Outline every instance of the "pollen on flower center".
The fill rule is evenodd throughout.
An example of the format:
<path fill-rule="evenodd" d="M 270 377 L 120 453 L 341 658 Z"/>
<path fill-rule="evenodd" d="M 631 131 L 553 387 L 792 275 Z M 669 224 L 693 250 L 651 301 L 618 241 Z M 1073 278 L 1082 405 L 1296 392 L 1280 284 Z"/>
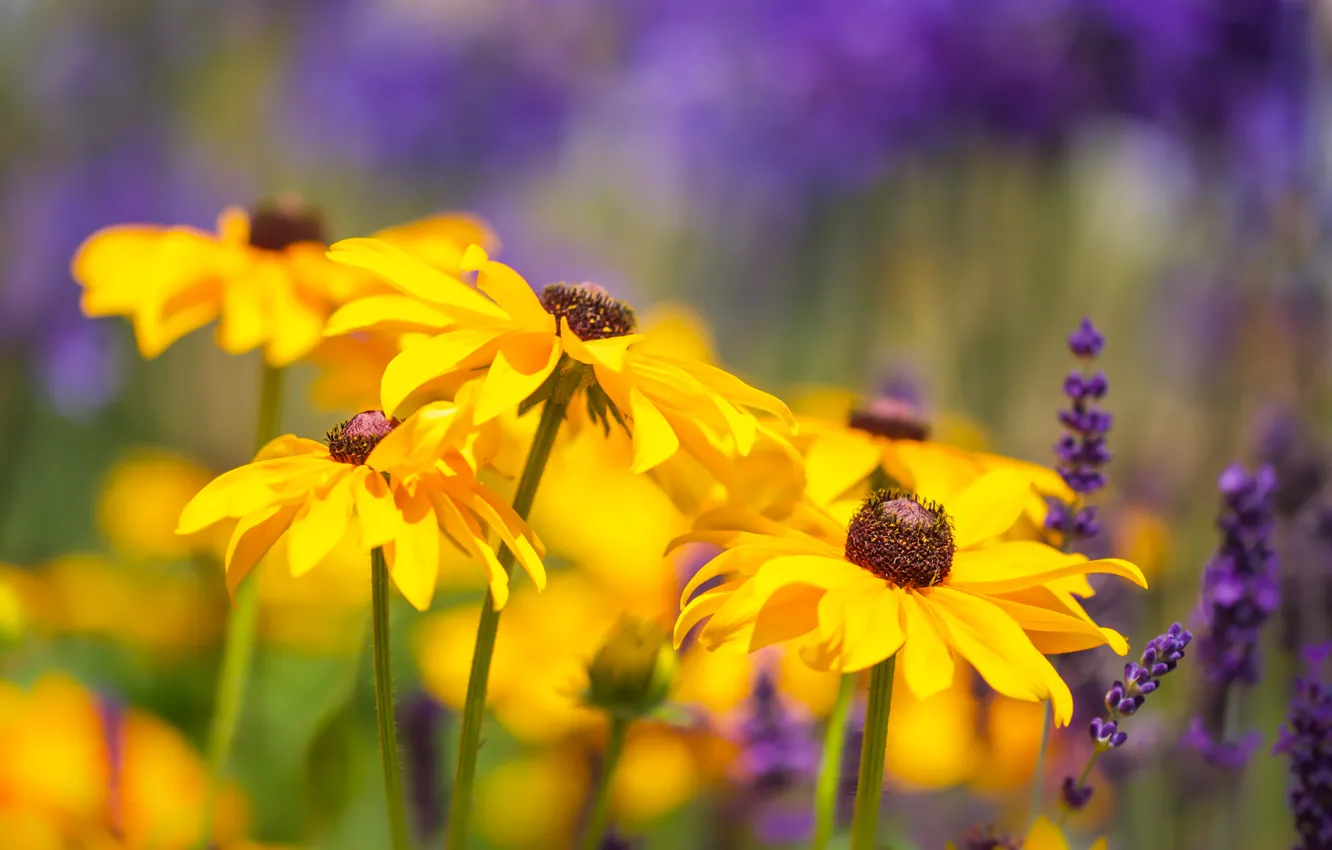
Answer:
<path fill-rule="evenodd" d="M 373 410 L 359 413 L 350 419 L 338 424 L 327 432 L 326 439 L 331 457 L 341 462 L 357 465 L 362 465 L 376 445 L 396 427 L 401 424 L 399 419 L 386 417 L 382 411 Z"/>
<path fill-rule="evenodd" d="M 281 251 L 298 242 L 313 242 L 324 244 L 326 240 L 322 218 L 313 210 L 295 199 L 284 197 L 271 204 L 263 205 L 250 213 L 250 246 L 273 251 Z"/>
<path fill-rule="evenodd" d="M 888 396 L 881 396 L 874 399 L 867 407 L 854 410 L 850 414 L 848 422 L 849 427 L 889 439 L 924 440 L 928 438 L 930 429 L 921 412 L 919 406 L 907 400 Z"/>
<path fill-rule="evenodd" d="M 898 490 L 880 490 L 869 496 L 857 511 L 848 527 L 845 550 L 847 560 L 900 587 L 909 588 L 925 588 L 941 583 L 949 574 L 955 549 L 951 522 L 941 506 L 931 502 L 923 502 L 910 493 Z"/>
<path fill-rule="evenodd" d="M 570 329 L 580 339 L 586 341 L 629 335 L 636 330 L 636 317 L 634 311 L 626 304 L 612 297 L 602 288 L 590 283 L 574 285 L 561 283 L 547 285 L 540 296 L 541 305 L 558 320 L 562 318 L 567 319 Z"/>

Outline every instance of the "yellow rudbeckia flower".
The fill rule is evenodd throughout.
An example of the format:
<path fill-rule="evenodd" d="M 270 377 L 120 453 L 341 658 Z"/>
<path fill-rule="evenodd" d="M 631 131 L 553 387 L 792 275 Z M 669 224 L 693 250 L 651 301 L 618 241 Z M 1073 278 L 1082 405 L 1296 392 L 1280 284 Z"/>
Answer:
<path fill-rule="evenodd" d="M 1070 691 L 1028 633 L 1041 634 L 1057 652 L 1114 643 L 1111 637 L 1088 618 L 1074 616 L 1046 594 L 1044 584 L 1066 576 L 1099 573 L 1118 575 L 1145 587 L 1143 575 L 1133 564 L 1117 559 L 1090 561 L 1034 541 L 1004 541 L 1000 539 L 1019 518 L 1030 486 L 1026 478 L 1007 469 L 985 474 L 941 505 L 902 491 L 876 491 L 864 501 L 844 528 L 825 514 L 821 534 L 809 534 L 752 514 L 723 509 L 700 517 L 695 531 L 677 540 L 709 542 L 730 547 L 693 576 L 682 597 L 684 603 L 702 583 L 720 575 L 725 583 L 687 602 L 676 624 L 677 641 L 707 617 L 698 639 L 707 648 L 752 651 L 778 642 L 798 641 L 806 661 L 817 668 L 849 672 L 870 668 L 901 651 L 904 679 L 913 694 L 924 699 L 947 688 L 953 682 L 954 652 L 968 661 L 997 692 L 1028 701 L 1052 700 L 1058 724 L 1067 725 L 1073 711 Z"/>
<path fill-rule="evenodd" d="M 382 275 L 399 293 L 358 299 L 341 308 L 330 320 L 326 333 L 334 335 L 388 326 L 429 336 L 407 347 L 387 365 L 381 384 L 383 410 L 393 414 L 411 395 L 436 382 L 456 382 L 460 377 L 477 379 L 476 422 L 483 423 L 534 398 L 565 357 L 588 367 L 595 379 L 582 387 L 592 417 L 603 421 L 609 416 L 632 422 L 634 472 L 652 469 L 683 448 L 697 455 L 716 456 L 723 445 L 733 445 L 740 455 L 749 453 L 758 425 L 748 407 L 771 412 L 794 424 L 784 403 L 717 368 L 688 359 L 647 354 L 634 347 L 646 338 L 637 332 L 634 310 L 592 285 L 552 284 L 539 295 L 511 267 L 492 260 L 480 246 L 469 246 L 461 268 L 478 271 L 477 290 L 380 239 L 351 239 L 334 244 L 328 255 L 333 260 Z"/>
<path fill-rule="evenodd" d="M 79 248 L 72 262 L 72 275 L 83 288 L 82 307 L 86 316 L 125 316 L 131 318 L 140 352 L 146 358 L 156 357 L 179 338 L 220 318 L 216 342 L 228 353 L 239 354 L 262 346 L 267 364 L 279 368 L 307 355 L 322 342 L 324 324 L 338 304 L 383 287 L 375 278 L 327 261 L 323 223 L 315 213 L 288 197 L 250 213 L 230 206 L 219 215 L 216 234 L 182 226 L 118 225 L 95 232 Z M 382 231 L 378 235 L 422 256 L 426 262 L 449 262 L 438 254 L 459 239 L 464 245 L 483 237 L 485 226 L 460 216 L 439 216 Z M 452 249 L 455 264 L 462 248 Z"/>
<path fill-rule="evenodd" d="M 232 591 L 271 547 L 285 535 L 291 574 L 301 576 L 322 562 L 344 535 L 355 530 L 363 550 L 382 547 L 389 572 L 402 593 L 418 610 L 429 608 L 440 565 L 440 532 L 487 570 L 497 609 L 508 599 L 508 578 L 486 536 L 494 530 L 540 587 L 546 583 L 540 542 L 510 507 L 478 481 L 465 456 L 452 444 L 418 445 L 422 419 L 429 416 L 466 422 L 459 409 L 435 407 L 401 424 L 378 411 L 366 411 L 328 431 L 327 444 L 288 435 L 269 443 L 251 463 L 217 477 L 195 496 L 181 514 L 178 531 L 186 535 L 227 519 L 238 520 L 226 552 L 227 587 Z M 434 440 L 450 429 L 431 426 L 426 434 Z"/>

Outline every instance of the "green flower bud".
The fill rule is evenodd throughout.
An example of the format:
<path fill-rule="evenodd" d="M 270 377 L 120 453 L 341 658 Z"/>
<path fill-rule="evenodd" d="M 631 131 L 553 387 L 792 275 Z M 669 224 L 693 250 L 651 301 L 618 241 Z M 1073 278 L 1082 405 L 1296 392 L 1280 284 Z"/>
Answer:
<path fill-rule="evenodd" d="M 589 666 L 589 687 L 584 697 L 588 704 L 616 716 L 633 719 L 650 713 L 665 700 L 674 684 L 678 667 L 677 660 L 666 631 L 657 623 L 625 615 L 608 635 Z"/>

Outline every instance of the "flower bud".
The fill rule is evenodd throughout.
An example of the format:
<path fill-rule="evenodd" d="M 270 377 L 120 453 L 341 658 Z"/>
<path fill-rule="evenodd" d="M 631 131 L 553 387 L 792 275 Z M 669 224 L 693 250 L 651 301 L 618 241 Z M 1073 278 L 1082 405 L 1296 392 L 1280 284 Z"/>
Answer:
<path fill-rule="evenodd" d="M 626 615 L 613 628 L 588 667 L 589 686 L 584 698 L 588 704 L 614 715 L 627 718 L 639 717 L 652 711 L 666 699 L 674 683 L 677 671 L 677 660 L 666 631 L 657 623 Z"/>

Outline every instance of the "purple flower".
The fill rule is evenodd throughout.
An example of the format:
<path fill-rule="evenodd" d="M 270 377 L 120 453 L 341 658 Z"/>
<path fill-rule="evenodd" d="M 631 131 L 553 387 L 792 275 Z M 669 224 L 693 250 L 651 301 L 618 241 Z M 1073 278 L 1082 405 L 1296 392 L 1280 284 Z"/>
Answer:
<path fill-rule="evenodd" d="M 818 768 L 819 749 L 812 736 L 812 724 L 793 715 L 783 704 L 771 672 L 763 670 L 758 673 L 748 705 L 747 713 L 739 729 L 740 752 L 735 768 L 743 786 L 742 810 L 747 813 L 751 830 L 766 843 L 783 843 L 806 840 L 812 833 L 814 824 L 810 806 L 800 793 L 802 806 L 792 807 L 793 792 L 802 792 L 812 780 Z"/>
<path fill-rule="evenodd" d="M 1320 668 L 1332 650 L 1332 645 L 1325 644 L 1307 648 L 1304 653 L 1309 669 L 1308 677 L 1297 678 L 1286 724 L 1280 731 L 1274 751 L 1289 756 L 1292 784 L 1288 798 L 1301 841 L 1300 850 L 1326 850 L 1332 846 L 1332 691 L 1322 677 Z"/>
<path fill-rule="evenodd" d="M 1123 681 L 1115 681 L 1105 694 L 1106 718 L 1096 717 L 1091 720 L 1088 731 L 1093 744 L 1092 754 L 1080 778 L 1066 777 L 1061 788 L 1061 802 L 1067 809 L 1076 810 L 1086 806 L 1094 790 L 1086 781 L 1095 762 L 1102 753 L 1122 747 L 1128 740 L 1127 733 L 1120 728 L 1123 719 L 1137 713 L 1149 695 L 1159 688 L 1161 678 L 1175 670 L 1192 639 L 1192 634 L 1179 623 L 1174 623 L 1167 631 L 1148 641 L 1138 661 L 1125 664 Z"/>
<path fill-rule="evenodd" d="M 440 737 L 449 712 L 425 692 L 415 692 L 401 701 L 397 710 L 398 722 L 402 731 L 405 760 L 407 792 L 416 820 L 417 835 L 424 841 L 435 835 L 444 825 L 443 794 L 440 781 L 442 767 Z"/>
<path fill-rule="evenodd" d="M 1067 432 L 1054 446 L 1058 470 L 1066 483 L 1078 496 L 1086 496 L 1101 490 L 1106 484 L 1101 468 L 1112 458 L 1105 441 L 1112 424 L 1112 416 L 1096 407 L 1108 392 L 1108 381 L 1103 372 L 1084 372 L 1069 372 L 1062 388 L 1071 405 L 1057 415 Z M 1095 506 L 1078 507 L 1051 498 L 1045 527 L 1060 534 L 1067 543 L 1094 537 L 1101 531 Z M 1069 351 L 1085 363 L 1089 363 L 1099 355 L 1104 346 L 1104 337 L 1085 316 L 1079 326 L 1068 338 Z"/>

